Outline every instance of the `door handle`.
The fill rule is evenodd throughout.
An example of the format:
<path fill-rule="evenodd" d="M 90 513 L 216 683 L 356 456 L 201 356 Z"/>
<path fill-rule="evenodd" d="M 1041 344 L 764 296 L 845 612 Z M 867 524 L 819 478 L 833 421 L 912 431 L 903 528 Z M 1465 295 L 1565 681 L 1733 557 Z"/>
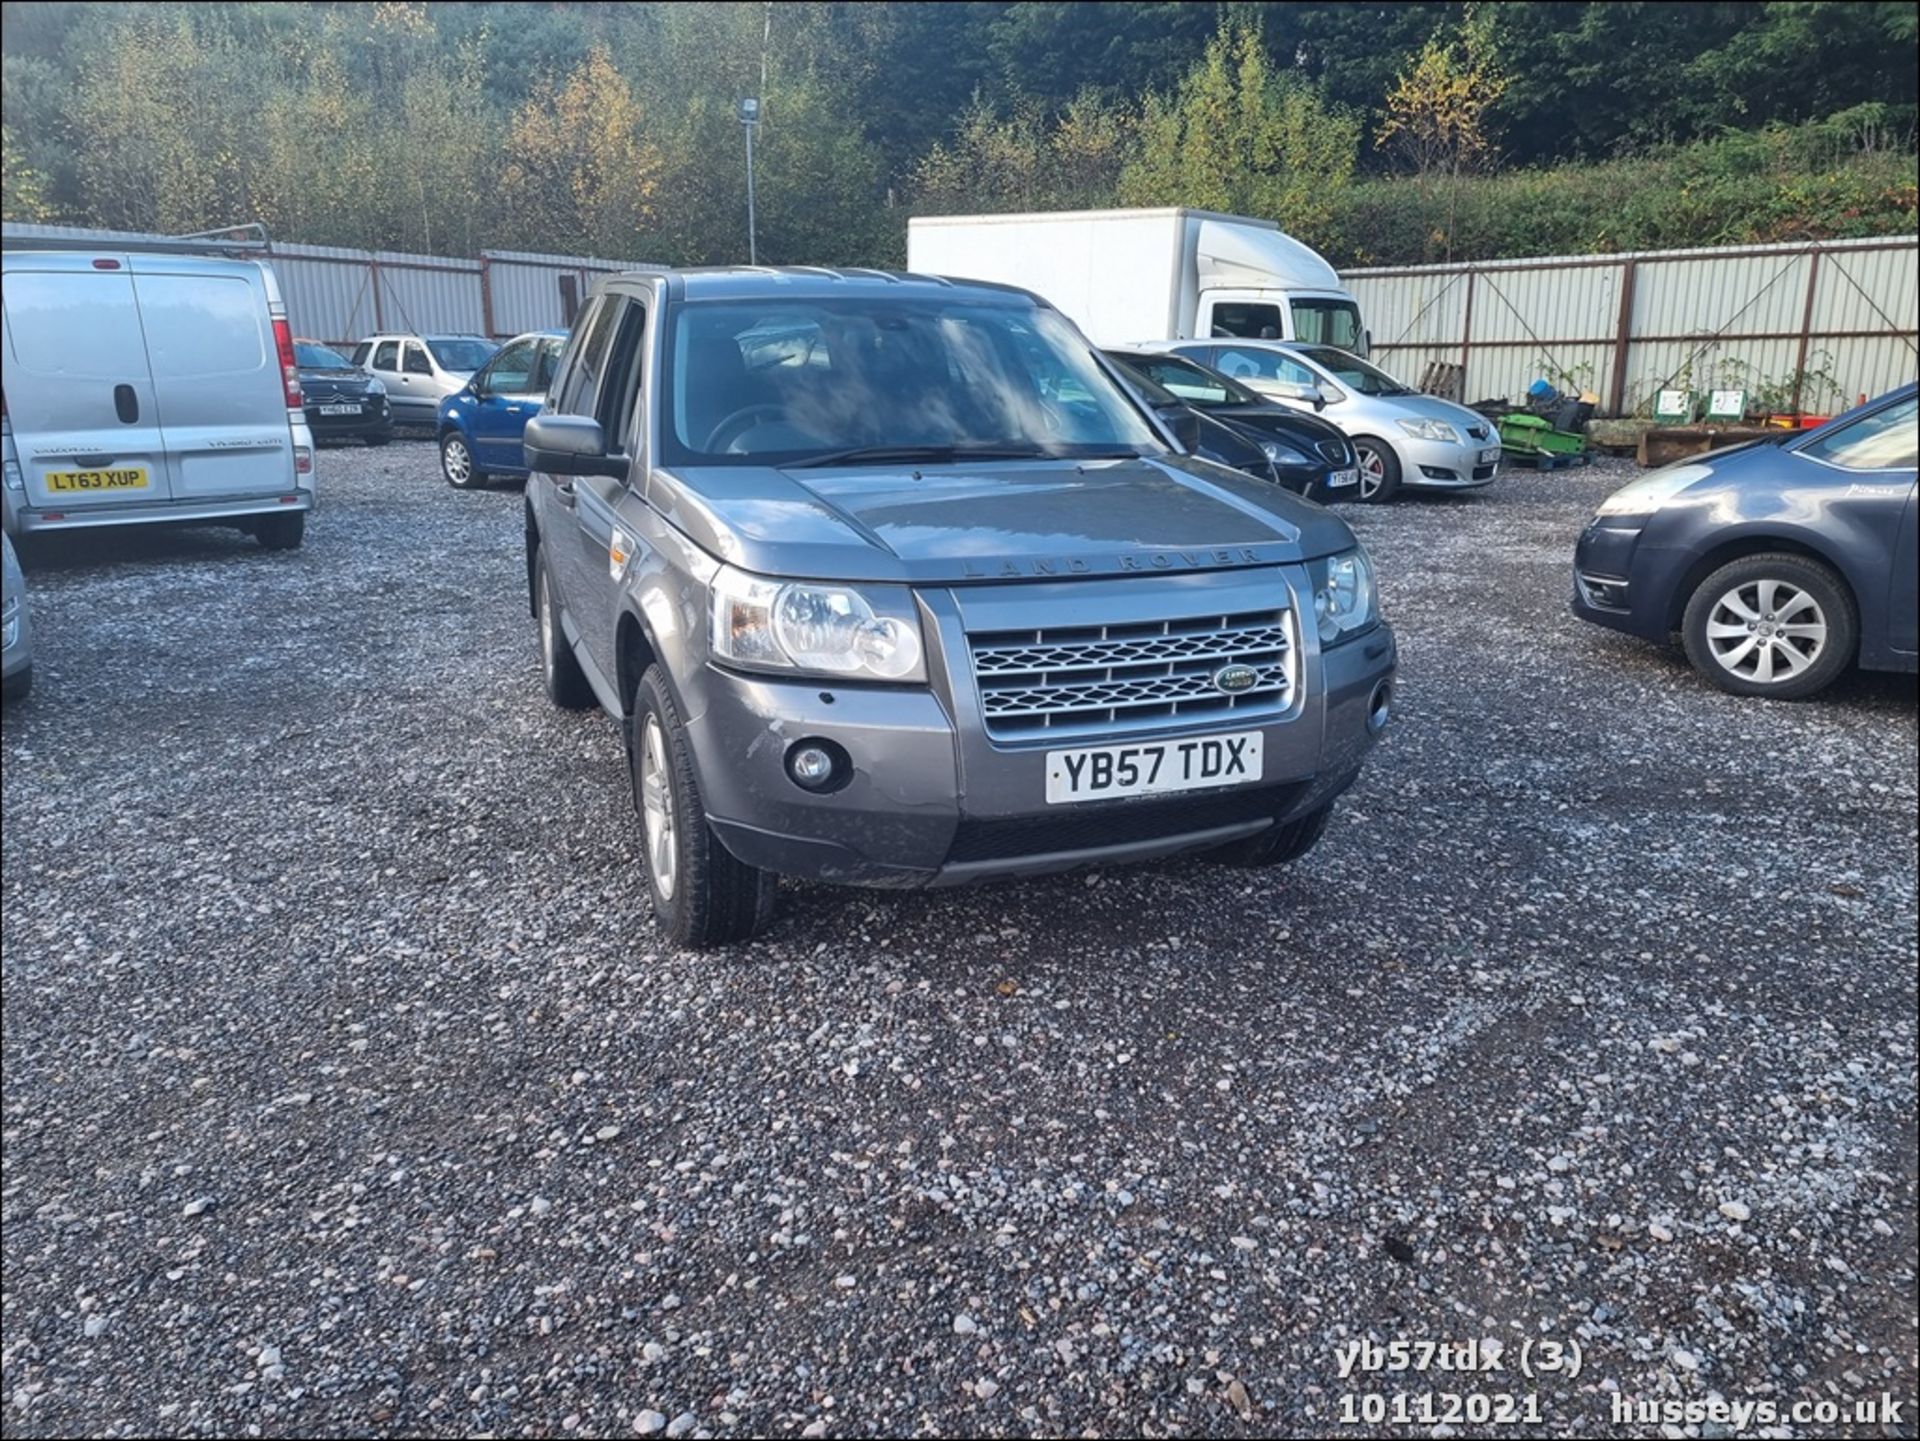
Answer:
<path fill-rule="evenodd" d="M 114 387 L 114 397 L 116 412 L 120 421 L 125 424 L 135 424 L 139 418 L 139 407 L 137 394 L 131 385 L 122 383 Z"/>

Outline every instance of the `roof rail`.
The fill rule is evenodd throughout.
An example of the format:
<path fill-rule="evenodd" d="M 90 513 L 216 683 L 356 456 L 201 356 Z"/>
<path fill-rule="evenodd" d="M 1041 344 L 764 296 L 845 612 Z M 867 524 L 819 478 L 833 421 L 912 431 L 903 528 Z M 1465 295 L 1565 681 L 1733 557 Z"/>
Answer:
<path fill-rule="evenodd" d="M 143 253 L 258 255 L 271 253 L 271 238 L 263 222 L 247 222 L 215 230 L 179 235 L 128 233 L 8 222 L 0 232 L 0 238 L 8 250 L 115 250 Z"/>

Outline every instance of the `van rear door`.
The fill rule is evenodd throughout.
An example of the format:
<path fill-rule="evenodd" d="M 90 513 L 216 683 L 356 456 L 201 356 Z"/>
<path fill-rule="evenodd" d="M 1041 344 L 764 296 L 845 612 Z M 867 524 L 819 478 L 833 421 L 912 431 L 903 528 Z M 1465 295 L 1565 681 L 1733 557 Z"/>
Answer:
<path fill-rule="evenodd" d="M 173 495 L 153 379 L 132 277 L 126 256 L 22 253 L 7 256 L 4 263 L 5 393 L 30 509 L 73 513 L 114 504 L 163 502 Z"/>
<path fill-rule="evenodd" d="M 279 361 L 264 272 L 253 262 L 143 255 L 133 257 L 134 281 L 152 373 L 173 498 L 188 503 L 219 498 L 290 493 L 296 485 L 287 393 Z"/>

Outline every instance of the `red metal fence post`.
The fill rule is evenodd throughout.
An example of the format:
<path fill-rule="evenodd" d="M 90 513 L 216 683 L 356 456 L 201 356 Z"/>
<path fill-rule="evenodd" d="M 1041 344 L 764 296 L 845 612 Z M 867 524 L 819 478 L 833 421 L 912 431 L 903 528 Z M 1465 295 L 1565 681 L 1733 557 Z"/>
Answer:
<path fill-rule="evenodd" d="M 1808 278 L 1799 338 L 1798 355 L 1794 374 L 1791 407 L 1795 416 L 1801 413 L 1802 389 L 1810 350 L 1811 328 L 1817 288 L 1820 260 L 1822 252 L 1818 247 L 1810 251 Z"/>
<path fill-rule="evenodd" d="M 1609 406 L 1612 415 L 1621 416 L 1626 415 L 1626 388 L 1629 356 L 1632 339 L 1631 330 L 1638 261 L 1628 260 L 1622 264 L 1618 315 L 1615 335 Z"/>

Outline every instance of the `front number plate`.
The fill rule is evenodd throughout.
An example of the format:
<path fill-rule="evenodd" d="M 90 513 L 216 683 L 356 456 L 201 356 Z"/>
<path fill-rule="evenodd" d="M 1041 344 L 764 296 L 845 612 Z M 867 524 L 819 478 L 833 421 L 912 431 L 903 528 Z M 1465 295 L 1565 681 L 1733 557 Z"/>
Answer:
<path fill-rule="evenodd" d="M 1263 776 L 1263 735 L 1259 731 L 1193 739 L 1048 752 L 1046 770 L 1046 801 L 1055 804 L 1166 793 L 1258 782 Z"/>
<path fill-rule="evenodd" d="M 358 404 L 324 404 L 317 407 L 318 413 L 324 417 L 347 416 L 357 416 L 361 414 L 363 408 Z"/>
<path fill-rule="evenodd" d="M 1479 453 L 1478 464 L 1485 465 L 1497 463 L 1501 456 L 1501 448 L 1497 447 L 1482 449 Z"/>
<path fill-rule="evenodd" d="M 48 471 L 45 478 L 48 491 L 58 493 L 92 492 L 149 488 L 149 471 L 144 467 L 129 467 L 117 469 L 78 471 Z"/>

